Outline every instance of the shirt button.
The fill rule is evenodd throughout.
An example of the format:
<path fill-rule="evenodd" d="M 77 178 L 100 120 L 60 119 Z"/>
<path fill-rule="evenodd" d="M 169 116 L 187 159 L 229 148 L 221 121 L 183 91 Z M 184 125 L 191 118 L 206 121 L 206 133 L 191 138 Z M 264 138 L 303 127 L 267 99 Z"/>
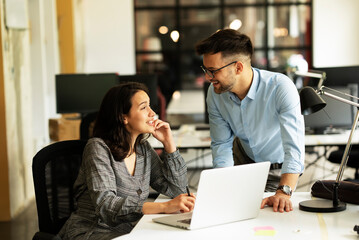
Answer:
<path fill-rule="evenodd" d="M 137 191 L 138 196 L 140 196 L 142 192 L 141 188 L 140 190 L 139 188 Z"/>

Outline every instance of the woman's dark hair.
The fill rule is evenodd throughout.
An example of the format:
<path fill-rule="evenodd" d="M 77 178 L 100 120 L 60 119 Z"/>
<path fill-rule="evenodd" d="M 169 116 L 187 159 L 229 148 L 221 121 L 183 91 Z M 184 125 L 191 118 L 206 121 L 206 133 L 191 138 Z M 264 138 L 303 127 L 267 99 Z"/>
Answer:
<path fill-rule="evenodd" d="M 232 29 L 223 29 L 225 30 L 220 30 L 216 32 L 209 37 L 203 40 L 196 44 L 196 51 L 198 55 L 209 54 L 215 54 L 221 52 L 223 57 L 230 56 L 236 54 L 240 54 L 251 58 L 253 54 L 253 46 L 251 41 L 248 36 L 237 31 Z"/>
<path fill-rule="evenodd" d="M 93 136 L 103 139 L 110 149 L 116 161 L 121 161 L 132 151 L 136 150 L 139 143 L 144 138 L 143 134 L 139 135 L 135 143 L 134 149 L 131 149 L 131 135 L 126 128 L 123 119 L 123 115 L 128 114 L 132 106 L 132 98 L 138 91 L 145 91 L 148 95 L 148 90 L 144 84 L 133 82 L 127 82 L 111 88 L 104 97 L 101 104 L 94 127 Z"/>

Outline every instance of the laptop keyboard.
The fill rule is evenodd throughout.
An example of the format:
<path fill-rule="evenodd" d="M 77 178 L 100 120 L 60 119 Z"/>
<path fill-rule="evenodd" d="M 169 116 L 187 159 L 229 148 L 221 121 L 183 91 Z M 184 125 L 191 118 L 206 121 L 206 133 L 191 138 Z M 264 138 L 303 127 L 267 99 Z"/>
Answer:
<path fill-rule="evenodd" d="M 191 219 L 181 219 L 183 220 L 178 220 L 178 222 L 185 223 L 186 224 L 190 224 L 191 223 Z"/>

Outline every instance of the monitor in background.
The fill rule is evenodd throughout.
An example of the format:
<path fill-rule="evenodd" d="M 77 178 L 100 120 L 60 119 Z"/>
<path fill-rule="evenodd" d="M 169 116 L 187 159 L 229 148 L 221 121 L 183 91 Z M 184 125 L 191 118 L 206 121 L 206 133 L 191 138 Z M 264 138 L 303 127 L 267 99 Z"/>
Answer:
<path fill-rule="evenodd" d="M 113 86 L 118 85 L 119 81 L 119 76 L 115 73 L 103 73 L 101 74 L 62 74 L 56 75 L 56 95 L 57 113 L 79 113 L 83 115 L 89 113 L 98 111 L 100 107 L 103 98 L 107 91 Z"/>
<path fill-rule="evenodd" d="M 160 108 L 157 93 L 157 86 L 158 88 L 157 79 L 157 75 L 155 74 L 138 74 L 134 75 L 120 75 L 119 78 L 120 83 L 127 82 L 137 82 L 145 84 L 147 87 L 149 92 L 150 104 L 151 108 L 157 113 L 159 113 Z"/>
<path fill-rule="evenodd" d="M 359 66 L 353 66 L 349 67 L 341 67 L 321 68 L 315 68 L 315 70 L 322 71 L 326 72 L 326 79 L 324 83 L 325 86 L 345 86 L 351 83 L 355 83 L 358 82 L 359 70 Z"/>
<path fill-rule="evenodd" d="M 353 121 L 356 108 L 350 105 L 331 98 L 323 95 L 321 96 L 327 104 L 325 108 L 315 113 L 308 115 L 304 116 L 306 131 L 308 133 L 322 134 L 325 133 L 336 133 L 344 129 L 350 129 Z M 358 96 L 357 84 L 352 84 L 345 87 L 339 86 L 329 87 L 341 92 L 349 94 L 354 96 Z M 349 100 L 349 98 L 345 96 L 328 90 L 329 92 L 344 98 Z M 327 90 L 324 88 L 325 92 Z"/>

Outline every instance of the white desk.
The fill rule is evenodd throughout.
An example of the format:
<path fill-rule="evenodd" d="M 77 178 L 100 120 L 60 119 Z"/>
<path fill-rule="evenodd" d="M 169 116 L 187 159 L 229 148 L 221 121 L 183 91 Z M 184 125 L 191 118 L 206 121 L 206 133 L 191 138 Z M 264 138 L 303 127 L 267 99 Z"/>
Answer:
<path fill-rule="evenodd" d="M 346 130 L 339 134 L 326 134 L 310 135 L 306 135 L 305 138 L 305 145 L 308 146 L 327 146 L 334 145 L 332 146 L 339 145 L 346 145 L 347 142 L 349 138 L 350 130 Z M 357 129 L 353 136 L 352 143 L 355 144 L 359 144 L 359 135 L 358 133 L 359 129 Z"/>
<path fill-rule="evenodd" d="M 198 125 L 188 124 L 184 124 L 177 130 L 173 130 L 173 135 L 176 145 L 180 150 L 193 149 L 202 150 L 202 152 L 198 152 L 197 156 L 187 161 L 187 163 L 195 162 L 199 159 L 204 159 L 204 150 L 210 149 L 211 140 L 210 137 L 210 130 L 195 130 Z M 345 145 L 348 140 L 350 131 L 345 131 L 345 132 L 338 134 L 307 135 L 305 137 L 305 147 L 312 147 L 321 146 L 325 147 L 323 154 L 321 151 L 317 151 L 317 157 L 312 161 L 306 161 L 306 167 L 307 169 L 312 166 L 317 164 L 320 159 L 327 156 L 327 152 L 331 146 Z M 158 149 L 163 148 L 163 144 L 151 136 L 148 140 L 153 148 L 157 148 Z M 359 144 L 359 134 L 356 132 L 353 137 L 352 144 Z M 207 150 L 206 156 L 211 154 Z M 210 163 L 206 165 L 212 166 L 212 164 Z"/>
<path fill-rule="evenodd" d="M 346 210 L 338 213 L 312 213 L 299 210 L 298 204 L 301 201 L 310 199 L 310 193 L 305 193 L 295 192 L 292 197 L 294 211 L 287 213 L 275 213 L 270 207 L 260 210 L 258 218 L 218 226 L 195 230 L 184 230 L 152 222 L 152 218 L 160 216 L 158 215 L 145 215 L 139 222 L 130 234 L 114 239 L 118 240 L 127 239 L 165 240 L 204 239 L 224 239 L 222 240 L 233 239 L 282 239 L 289 240 L 298 239 L 302 240 L 311 239 L 334 240 L 343 239 L 358 239 L 358 234 L 352 230 L 354 226 L 359 224 L 359 205 L 348 204 Z M 157 201 L 166 201 L 162 196 Z"/>
<path fill-rule="evenodd" d="M 211 141 L 210 137 L 210 133 L 209 129 L 205 130 L 196 130 L 196 126 L 201 126 L 194 124 L 184 124 L 177 130 L 172 130 L 175 142 L 178 148 L 210 148 Z M 305 135 L 305 146 L 328 146 L 345 145 L 348 140 L 350 131 L 349 130 L 339 134 L 332 134 L 310 135 Z M 150 144 L 155 148 L 161 148 L 163 147 L 161 143 L 151 136 L 149 139 Z M 359 144 L 359 133 L 355 132 L 353 136 L 352 143 L 355 144 Z"/>
<path fill-rule="evenodd" d="M 175 142 L 177 147 L 180 149 L 206 149 L 210 148 L 211 141 L 210 137 L 210 133 L 209 130 L 196 130 L 196 125 L 185 124 L 187 125 L 183 125 L 177 130 L 172 130 L 173 136 Z M 155 148 L 163 148 L 163 147 L 162 143 L 158 141 L 158 140 L 151 136 L 148 140 L 152 147 Z"/>
<path fill-rule="evenodd" d="M 166 111 L 167 114 L 204 114 L 205 110 L 205 103 L 204 94 L 203 90 L 186 90 L 185 91 L 181 91 L 180 90 L 179 95 L 173 95 L 178 97 L 172 97 L 171 101 L 170 102 Z"/>

